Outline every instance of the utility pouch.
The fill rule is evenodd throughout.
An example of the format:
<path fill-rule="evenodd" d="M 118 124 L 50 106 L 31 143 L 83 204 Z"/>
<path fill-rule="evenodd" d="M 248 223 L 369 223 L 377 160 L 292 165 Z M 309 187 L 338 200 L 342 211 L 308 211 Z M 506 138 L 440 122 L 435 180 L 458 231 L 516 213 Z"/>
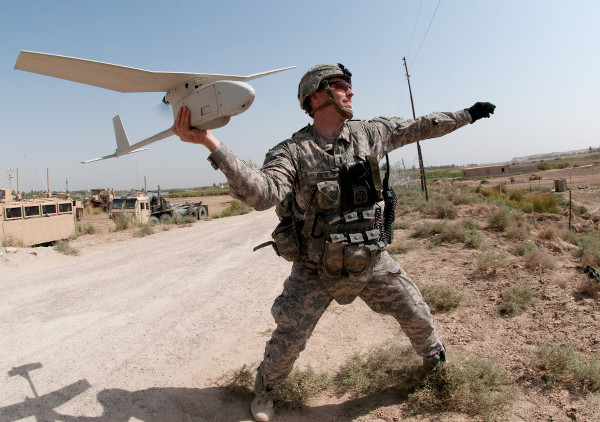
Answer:
<path fill-rule="evenodd" d="M 298 224 L 300 224 L 291 217 L 287 217 L 282 219 L 272 234 L 275 249 L 277 254 L 288 261 L 294 261 L 298 259 L 300 255 L 300 243 L 298 233 L 299 229 Z"/>

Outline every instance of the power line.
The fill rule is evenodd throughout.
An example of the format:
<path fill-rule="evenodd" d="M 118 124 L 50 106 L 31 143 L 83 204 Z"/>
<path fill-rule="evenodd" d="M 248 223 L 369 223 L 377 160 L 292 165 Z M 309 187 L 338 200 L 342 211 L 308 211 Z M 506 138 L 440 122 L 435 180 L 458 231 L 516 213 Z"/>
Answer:
<path fill-rule="evenodd" d="M 410 63 L 414 65 L 416 58 L 419 53 L 425 39 L 428 33 L 433 21 L 439 6 L 441 0 L 438 0 L 438 2 L 432 16 L 426 31 L 414 57 Z M 420 14 L 420 9 L 419 12 Z"/>
<path fill-rule="evenodd" d="M 418 12 L 413 29 L 413 31 L 411 35 L 410 41 L 407 49 L 407 53 L 410 52 L 410 47 L 411 49 L 413 39 L 415 34 L 421 11 L 423 3 L 424 0 L 421 0 L 420 6 Z"/>

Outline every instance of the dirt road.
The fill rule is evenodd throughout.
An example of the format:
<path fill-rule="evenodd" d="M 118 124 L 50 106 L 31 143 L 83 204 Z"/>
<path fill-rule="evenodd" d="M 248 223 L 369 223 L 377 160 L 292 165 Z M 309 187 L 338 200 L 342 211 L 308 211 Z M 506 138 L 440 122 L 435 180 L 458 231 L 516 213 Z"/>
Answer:
<path fill-rule="evenodd" d="M 113 236 L 110 241 L 91 240 L 94 236 L 83 236 L 73 243 L 79 250 L 79 256 L 65 256 L 49 248 L 24 248 L 0 255 L 0 421 L 11 421 L 34 416 L 39 420 L 168 421 L 235 421 L 251 419 L 247 403 L 223 403 L 215 382 L 223 374 L 260 361 L 265 343 L 275 326 L 270 313 L 270 306 L 280 290 L 291 265 L 266 248 L 252 252 L 254 246 L 267 240 L 277 221 L 272 210 L 235 217 L 199 222 L 189 227 L 175 228 L 142 238 Z M 392 320 L 373 314 L 360 300 L 344 308 L 333 304 L 322 320 L 297 365 L 335 371 L 346 356 L 386 341 L 401 332 Z M 313 409 L 315 420 L 335 420 L 335 403 Z M 278 421 L 305 420 L 305 414 L 279 415 Z M 336 332 L 336 346 L 326 339 Z"/>

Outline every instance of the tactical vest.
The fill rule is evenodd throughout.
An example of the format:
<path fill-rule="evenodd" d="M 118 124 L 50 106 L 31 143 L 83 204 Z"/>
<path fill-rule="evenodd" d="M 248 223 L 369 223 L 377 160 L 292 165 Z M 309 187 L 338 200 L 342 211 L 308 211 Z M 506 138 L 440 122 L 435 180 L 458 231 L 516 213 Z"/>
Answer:
<path fill-rule="evenodd" d="M 351 303 L 366 284 L 386 244 L 381 238 L 382 208 L 381 183 L 377 158 L 368 158 L 368 137 L 359 121 L 349 121 L 350 131 L 350 147 L 345 154 L 332 155 L 322 150 L 304 130 L 293 135 L 294 142 L 290 143 L 290 149 L 299 155 L 311 153 L 310 159 L 304 160 L 298 175 L 299 183 L 275 209 L 281 221 L 273 233 L 276 252 L 289 261 L 305 260 L 316 265 L 323 288 L 341 304 Z M 303 189 L 303 197 L 299 198 L 297 189 Z M 304 204 L 298 202 L 302 199 Z"/>

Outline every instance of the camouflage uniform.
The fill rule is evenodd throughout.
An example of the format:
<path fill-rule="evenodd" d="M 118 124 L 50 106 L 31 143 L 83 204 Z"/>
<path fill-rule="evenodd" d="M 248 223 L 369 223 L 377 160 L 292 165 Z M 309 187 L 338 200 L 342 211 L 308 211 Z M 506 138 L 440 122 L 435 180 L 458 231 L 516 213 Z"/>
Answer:
<path fill-rule="evenodd" d="M 369 260 L 352 275 L 328 279 L 319 272 L 324 241 L 316 242 L 314 234 L 315 222 L 324 211 L 334 211 L 339 205 L 339 192 L 335 192 L 335 172 L 341 163 L 376 154 L 378 161 L 390 151 L 416 141 L 445 135 L 471 122 L 471 117 L 466 110 L 453 113 L 433 113 L 411 121 L 398 118 L 378 118 L 371 121 L 346 121 L 337 139 L 332 143 L 324 139 L 309 125 L 269 151 L 261 169 L 256 169 L 236 157 L 225 145 L 221 144 L 209 157 L 213 167 L 220 169 L 228 179 L 232 195 L 258 210 L 264 210 L 276 205 L 291 191 L 294 200 L 291 212 L 295 219 L 303 222 L 298 234 L 298 255 L 293 258 L 292 272 L 285 282 L 282 294 L 275 301 L 271 311 L 277 326 L 266 346 L 264 359 L 260 366 L 255 389 L 257 393 L 275 389 L 288 375 L 321 316 L 333 299 L 343 304 L 351 302 L 357 295 L 375 312 L 391 315 L 397 320 L 420 356 L 430 356 L 442 349 L 442 342 L 434 326 L 432 316 L 418 289 L 396 261 L 374 243 L 365 246 Z M 354 255 L 347 259 L 352 264 Z M 352 130 L 358 124 L 360 131 Z"/>

